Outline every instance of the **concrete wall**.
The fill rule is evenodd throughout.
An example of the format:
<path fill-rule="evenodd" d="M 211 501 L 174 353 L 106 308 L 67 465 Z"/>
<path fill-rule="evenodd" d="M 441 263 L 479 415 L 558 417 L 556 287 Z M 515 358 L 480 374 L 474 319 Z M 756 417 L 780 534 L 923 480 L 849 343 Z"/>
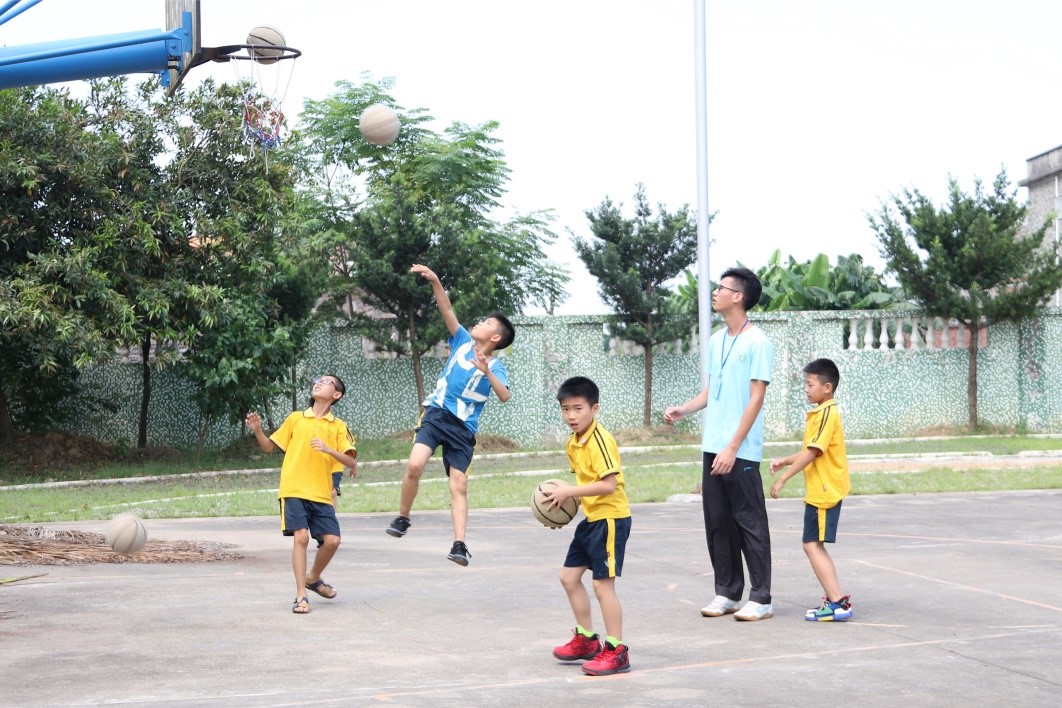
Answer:
<path fill-rule="evenodd" d="M 879 340 L 883 313 L 793 312 L 754 314 L 753 319 L 776 345 L 775 369 L 764 406 L 767 439 L 799 439 L 806 410 L 800 370 L 811 359 L 828 356 L 839 364 L 842 378 L 838 393 L 849 438 L 899 436 L 966 424 L 967 352 L 960 341 L 957 348 L 926 348 L 927 319 L 914 315 L 884 318 L 885 342 Z M 601 317 L 539 317 L 517 319 L 517 342 L 504 355 L 514 395 L 507 405 L 491 400 L 482 418 L 481 433 L 511 437 L 523 446 L 554 445 L 566 436 L 554 396 L 557 385 L 567 376 L 586 375 L 598 381 L 602 391 L 601 421 L 614 430 L 641 427 L 644 358 L 610 342 Z M 1062 312 L 1053 308 L 1041 318 L 1021 326 L 1002 324 L 989 327 L 979 359 L 979 402 L 981 423 L 1045 432 L 1062 432 Z M 367 356 L 362 342 L 343 329 L 324 328 L 316 334 L 307 360 L 299 366 L 299 404 L 307 401 L 311 376 L 326 372 L 340 374 L 348 384 L 348 394 L 336 409 L 358 437 L 379 437 L 414 428 L 418 412 L 411 360 Z M 136 363 L 113 363 L 86 371 L 86 384 L 121 403 L 117 415 L 103 419 L 83 419 L 75 431 L 107 442 L 135 442 L 139 400 L 139 369 Z M 193 446 L 199 417 L 187 385 L 169 369 L 156 373 L 149 431 L 150 445 Z M 658 424 L 664 407 L 690 399 L 699 389 L 699 353 L 658 350 L 654 365 L 653 420 Z M 235 439 L 241 427 L 219 423 L 208 433 L 208 444 L 219 447 Z M 441 357 L 424 360 L 425 387 L 430 391 L 445 361 Z M 875 333 L 870 348 L 863 348 L 861 336 L 854 347 L 848 331 L 869 324 Z M 291 407 L 291 395 L 272 404 L 280 419 Z M 694 430 L 697 420 L 682 423 Z"/>

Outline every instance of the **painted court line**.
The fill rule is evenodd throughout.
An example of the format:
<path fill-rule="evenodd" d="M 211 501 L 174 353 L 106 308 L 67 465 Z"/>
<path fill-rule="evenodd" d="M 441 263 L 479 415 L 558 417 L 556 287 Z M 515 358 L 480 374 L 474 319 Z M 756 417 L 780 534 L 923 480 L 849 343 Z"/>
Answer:
<path fill-rule="evenodd" d="M 973 538 L 943 537 L 897 534 L 861 533 L 851 531 L 848 535 L 872 538 L 885 538 L 890 539 L 913 540 L 954 543 L 964 543 L 1020 547 L 1041 548 L 1057 550 L 1062 550 L 1062 545 L 1026 542 L 1022 541 L 1011 541 Z"/>
<path fill-rule="evenodd" d="M 986 594 L 1000 598 L 1014 601 L 1033 606 L 1058 612 L 1062 612 L 1062 608 L 1028 599 L 975 587 L 943 579 L 937 578 L 861 560 L 857 560 L 854 562 L 867 566 L 940 584 L 970 591 Z"/>
<path fill-rule="evenodd" d="M 952 637 L 929 640 L 921 640 L 869 645 L 861 647 L 830 649 L 815 652 L 783 654 L 760 657 L 744 657 L 697 663 L 643 669 L 635 668 L 631 672 L 600 677 L 582 676 L 564 679 L 566 683 L 598 682 L 608 680 L 626 680 L 643 675 L 670 673 L 709 668 L 731 667 L 746 664 L 761 664 L 769 666 L 780 660 L 817 660 L 843 653 L 885 651 L 918 647 L 929 647 L 959 644 L 1055 631 L 1054 626 L 1033 632 L 1006 632 L 965 637 Z M 477 691 L 522 686 L 547 684 L 559 681 L 554 676 L 550 678 L 481 684 L 471 684 L 456 686 L 451 684 L 418 690 L 379 693 L 371 697 L 377 700 L 385 702 L 411 696 L 423 696 L 454 691 Z"/>

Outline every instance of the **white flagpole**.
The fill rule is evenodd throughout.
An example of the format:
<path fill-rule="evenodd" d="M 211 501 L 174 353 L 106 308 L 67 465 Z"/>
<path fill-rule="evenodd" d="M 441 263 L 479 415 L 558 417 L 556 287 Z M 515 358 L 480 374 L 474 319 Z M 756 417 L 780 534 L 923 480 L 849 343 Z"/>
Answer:
<path fill-rule="evenodd" d="M 711 330 L 709 258 L 709 217 L 707 159 L 706 35 L 705 0 L 695 0 L 695 58 L 696 111 L 697 190 L 698 286 L 700 380 L 702 389 L 707 386 L 707 345 Z"/>

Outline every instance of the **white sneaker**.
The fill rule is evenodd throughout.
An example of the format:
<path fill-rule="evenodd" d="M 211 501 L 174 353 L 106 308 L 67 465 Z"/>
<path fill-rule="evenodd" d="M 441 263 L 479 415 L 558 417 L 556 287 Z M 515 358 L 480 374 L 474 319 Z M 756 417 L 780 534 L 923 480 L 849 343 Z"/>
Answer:
<path fill-rule="evenodd" d="M 745 621 L 755 621 L 769 618 L 773 616 L 773 604 L 763 604 L 752 601 L 748 601 L 740 610 L 735 613 L 735 619 Z"/>
<path fill-rule="evenodd" d="M 729 599 L 724 596 L 717 595 L 708 605 L 701 609 L 702 616 L 709 617 L 716 617 L 736 612 L 740 603 Z"/>

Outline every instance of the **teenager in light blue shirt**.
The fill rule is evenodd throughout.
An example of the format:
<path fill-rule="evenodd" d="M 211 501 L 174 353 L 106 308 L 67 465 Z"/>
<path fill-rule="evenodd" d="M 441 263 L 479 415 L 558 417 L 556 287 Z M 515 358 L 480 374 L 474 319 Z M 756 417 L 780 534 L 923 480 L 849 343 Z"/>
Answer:
<path fill-rule="evenodd" d="M 712 308 L 724 318 L 725 326 L 711 336 L 708 343 L 707 362 L 708 386 L 688 402 L 665 409 L 664 421 L 671 424 L 694 412 L 706 409 L 702 443 L 702 498 L 707 543 L 715 577 L 715 598 L 701 611 L 704 616 L 715 617 L 733 613 L 738 620 L 754 621 L 774 616 L 770 591 L 771 575 L 770 538 L 760 468 L 763 450 L 763 404 L 773 365 L 774 348 L 763 332 L 748 320 L 747 310 L 758 303 L 762 288 L 758 277 L 745 267 L 725 270 L 713 295 Z M 751 585 L 748 601 L 741 605 L 744 588 L 743 553 Z"/>

